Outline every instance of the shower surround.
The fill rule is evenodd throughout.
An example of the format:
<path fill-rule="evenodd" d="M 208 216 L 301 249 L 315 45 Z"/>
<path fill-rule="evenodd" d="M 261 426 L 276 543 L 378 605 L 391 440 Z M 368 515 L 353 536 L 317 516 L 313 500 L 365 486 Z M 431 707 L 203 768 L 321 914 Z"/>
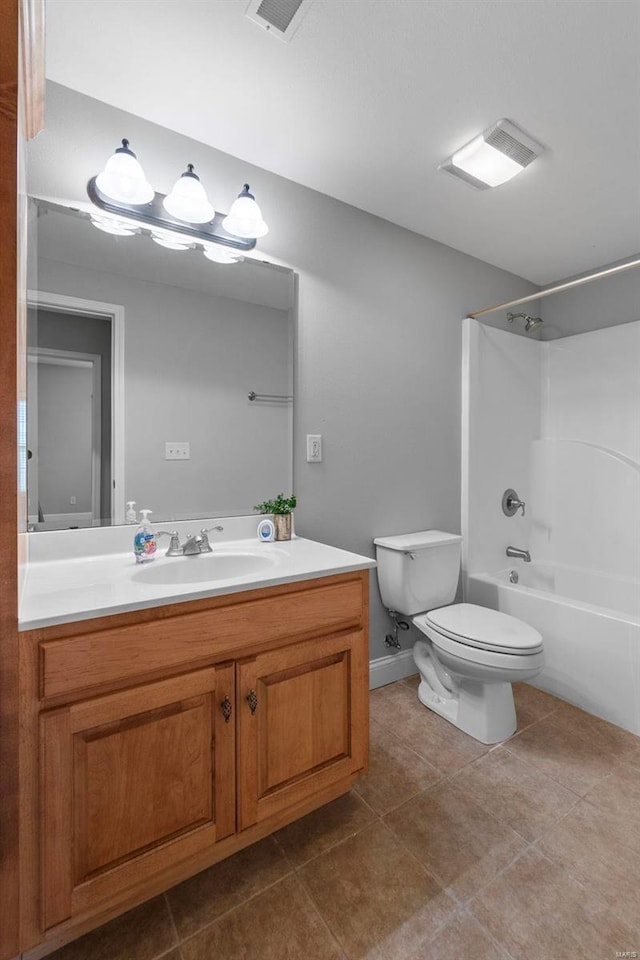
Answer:
<path fill-rule="evenodd" d="M 640 409 L 640 321 L 540 343 L 466 319 L 464 334 L 463 404 L 463 571 L 465 599 L 520 617 L 544 634 L 546 665 L 536 685 L 640 735 Z M 505 517 L 500 506 L 502 493 L 511 486 L 527 504 L 526 516 Z M 531 551 L 532 564 L 509 560 L 504 553 L 508 544 Z M 511 584 L 509 574 L 515 569 L 519 583 Z"/>

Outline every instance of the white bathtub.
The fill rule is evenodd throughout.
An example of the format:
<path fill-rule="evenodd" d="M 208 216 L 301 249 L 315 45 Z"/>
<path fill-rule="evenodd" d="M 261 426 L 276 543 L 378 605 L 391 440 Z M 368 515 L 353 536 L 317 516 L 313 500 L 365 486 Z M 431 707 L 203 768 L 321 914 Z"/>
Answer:
<path fill-rule="evenodd" d="M 466 577 L 466 600 L 513 615 L 530 624 L 543 635 L 546 665 L 535 685 L 572 703 L 640 735 L 640 584 L 635 580 L 591 573 L 572 567 L 548 564 L 518 564 L 493 574 L 474 574 Z M 519 584 L 512 584 L 508 578 L 513 569 L 519 576 Z"/>

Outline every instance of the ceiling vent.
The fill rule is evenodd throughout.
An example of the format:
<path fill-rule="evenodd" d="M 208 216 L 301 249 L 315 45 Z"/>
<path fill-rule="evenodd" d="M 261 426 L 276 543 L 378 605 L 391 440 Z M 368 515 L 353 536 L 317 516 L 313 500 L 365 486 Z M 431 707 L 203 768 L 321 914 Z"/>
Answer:
<path fill-rule="evenodd" d="M 286 42 L 290 41 L 308 10 L 313 0 L 251 0 L 246 11 L 246 16 L 251 20 L 273 35 Z"/>
<path fill-rule="evenodd" d="M 478 189 L 498 186 L 524 170 L 545 148 L 509 119 L 501 119 L 488 128 L 484 132 L 462 147 L 440 165 L 439 169 L 451 174 Z"/>

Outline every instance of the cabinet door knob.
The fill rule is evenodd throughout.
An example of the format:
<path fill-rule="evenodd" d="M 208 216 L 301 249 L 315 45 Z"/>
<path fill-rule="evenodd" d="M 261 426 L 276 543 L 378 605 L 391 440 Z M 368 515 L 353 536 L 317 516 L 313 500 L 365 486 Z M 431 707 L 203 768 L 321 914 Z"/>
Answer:
<path fill-rule="evenodd" d="M 250 690 L 246 698 L 248 704 L 252 715 L 254 715 L 256 711 L 258 703 L 258 698 L 255 690 L 251 689 Z"/>
<path fill-rule="evenodd" d="M 232 705 L 230 700 L 228 696 L 225 696 L 221 703 L 221 708 L 225 723 L 229 723 L 231 719 L 232 713 Z"/>

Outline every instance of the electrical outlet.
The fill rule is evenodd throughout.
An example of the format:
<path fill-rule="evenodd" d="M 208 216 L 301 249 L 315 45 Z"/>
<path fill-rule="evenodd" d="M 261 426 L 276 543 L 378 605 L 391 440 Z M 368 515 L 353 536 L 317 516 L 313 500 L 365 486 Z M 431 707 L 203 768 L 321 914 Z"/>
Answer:
<path fill-rule="evenodd" d="M 70 496 L 69 501 L 70 505 L 75 505 L 77 504 L 77 500 L 76 496 Z"/>
<path fill-rule="evenodd" d="M 307 435 L 307 454 L 306 458 L 307 462 L 314 463 L 321 462 L 323 458 L 322 453 L 322 435 Z"/>
<path fill-rule="evenodd" d="M 177 442 L 165 442 L 165 460 L 186 460 L 190 459 L 190 442 Z"/>

